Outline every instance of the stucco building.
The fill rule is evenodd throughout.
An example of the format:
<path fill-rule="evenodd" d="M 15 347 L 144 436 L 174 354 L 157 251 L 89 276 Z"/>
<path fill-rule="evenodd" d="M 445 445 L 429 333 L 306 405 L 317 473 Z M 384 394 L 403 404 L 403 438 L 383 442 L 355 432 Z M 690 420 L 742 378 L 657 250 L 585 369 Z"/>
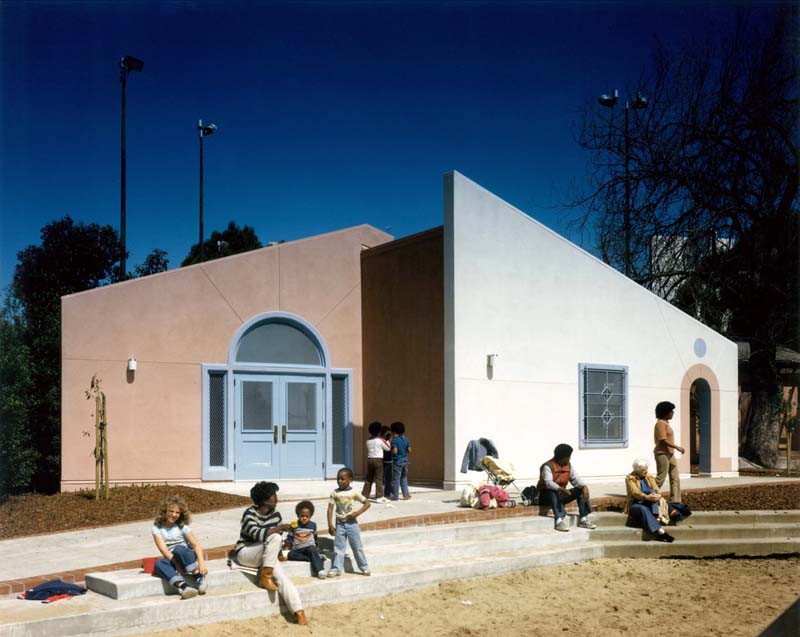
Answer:
<path fill-rule="evenodd" d="M 667 399 L 679 405 L 673 423 L 680 441 L 688 441 L 691 422 L 700 422 L 701 469 L 713 475 L 735 474 L 737 453 L 737 346 L 460 174 L 445 175 L 443 226 L 397 240 L 369 226 L 355 227 L 64 297 L 62 301 L 62 488 L 90 486 L 94 479 L 92 410 L 83 393 L 94 373 L 101 377 L 108 400 L 110 474 L 112 483 L 307 478 L 332 478 L 342 465 L 362 472 L 365 424 L 373 420 L 406 422 L 413 445 L 412 480 L 450 486 L 470 478 L 458 472 L 469 439 L 492 437 L 503 458 L 514 462 L 519 478 L 532 481 L 557 442 L 572 443 L 582 473 L 594 479 L 627 474 L 633 457 L 652 455 L 653 405 Z M 699 418 L 690 417 L 690 391 L 695 384 Z M 137 370 L 126 370 L 130 358 L 137 358 Z M 689 473 L 688 457 L 683 457 L 682 472 Z"/>

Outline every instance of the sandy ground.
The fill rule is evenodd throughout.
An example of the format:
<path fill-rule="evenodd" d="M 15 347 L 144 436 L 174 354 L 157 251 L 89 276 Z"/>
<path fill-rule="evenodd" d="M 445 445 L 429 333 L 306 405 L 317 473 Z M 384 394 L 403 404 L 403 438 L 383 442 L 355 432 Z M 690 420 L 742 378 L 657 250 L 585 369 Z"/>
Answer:
<path fill-rule="evenodd" d="M 800 595 L 800 558 L 779 560 L 680 560 L 610 559 L 541 568 L 488 578 L 446 582 L 434 587 L 394 596 L 308 608 L 309 627 L 296 626 L 280 615 L 183 628 L 151 635 L 186 635 L 209 637 L 270 635 L 313 635 L 339 637 L 358 637 L 506 635 L 533 636 L 574 635 L 615 635 L 746 636 L 757 636 Z"/>

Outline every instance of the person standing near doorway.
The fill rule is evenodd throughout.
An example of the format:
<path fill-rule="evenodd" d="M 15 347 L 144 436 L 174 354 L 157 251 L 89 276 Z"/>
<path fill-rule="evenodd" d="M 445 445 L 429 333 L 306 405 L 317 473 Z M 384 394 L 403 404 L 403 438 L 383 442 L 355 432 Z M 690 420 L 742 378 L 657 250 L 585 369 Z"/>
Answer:
<path fill-rule="evenodd" d="M 657 471 L 656 484 L 660 490 L 669 475 L 670 485 L 670 502 L 681 502 L 680 474 L 678 467 L 678 462 L 674 455 L 674 451 L 685 453 L 684 448 L 674 443 L 674 432 L 669 422 L 673 418 L 675 405 L 667 400 L 657 404 L 655 410 L 657 421 L 654 428 L 654 440 L 655 444 L 654 453 Z"/>

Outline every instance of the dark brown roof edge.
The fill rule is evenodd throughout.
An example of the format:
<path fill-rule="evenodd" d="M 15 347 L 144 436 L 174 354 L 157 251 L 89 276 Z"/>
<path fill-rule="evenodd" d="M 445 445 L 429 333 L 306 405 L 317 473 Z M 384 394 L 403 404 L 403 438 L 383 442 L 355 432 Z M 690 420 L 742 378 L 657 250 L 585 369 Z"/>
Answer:
<path fill-rule="evenodd" d="M 361 256 L 362 260 L 366 258 L 377 256 L 386 252 L 404 247 L 411 244 L 423 241 L 443 235 L 443 226 L 438 226 L 433 228 L 400 238 L 362 251 Z"/>

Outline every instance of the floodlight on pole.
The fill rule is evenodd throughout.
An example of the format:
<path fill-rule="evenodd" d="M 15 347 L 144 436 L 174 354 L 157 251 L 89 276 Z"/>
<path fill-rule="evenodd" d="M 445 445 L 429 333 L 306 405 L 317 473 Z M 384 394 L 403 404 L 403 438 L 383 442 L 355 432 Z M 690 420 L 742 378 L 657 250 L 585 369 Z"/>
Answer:
<path fill-rule="evenodd" d="M 204 252 L 204 248 L 203 244 L 204 240 L 203 213 L 203 191 L 204 169 L 203 144 L 204 137 L 211 135 L 217 130 L 217 126 L 213 123 L 203 124 L 202 120 L 198 120 L 197 128 L 199 136 L 199 261 L 203 262 Z"/>
<path fill-rule="evenodd" d="M 126 162 L 126 99 L 127 77 L 130 72 L 142 72 L 144 62 L 132 56 L 123 56 L 120 61 L 120 78 L 122 89 L 121 134 L 121 175 L 120 198 L 120 244 L 121 250 L 119 275 L 121 280 L 126 277 Z"/>
<path fill-rule="evenodd" d="M 631 201 L 629 168 L 630 154 L 629 125 L 629 111 L 646 109 L 648 105 L 647 99 L 638 91 L 634 100 L 626 100 L 624 107 L 624 111 L 625 173 L 624 185 L 625 189 L 624 229 L 625 245 L 625 273 L 629 278 L 632 272 L 631 243 Z M 619 96 L 619 90 L 614 90 L 613 95 L 602 94 L 598 99 L 599 105 L 612 109 L 616 106 Z"/>

